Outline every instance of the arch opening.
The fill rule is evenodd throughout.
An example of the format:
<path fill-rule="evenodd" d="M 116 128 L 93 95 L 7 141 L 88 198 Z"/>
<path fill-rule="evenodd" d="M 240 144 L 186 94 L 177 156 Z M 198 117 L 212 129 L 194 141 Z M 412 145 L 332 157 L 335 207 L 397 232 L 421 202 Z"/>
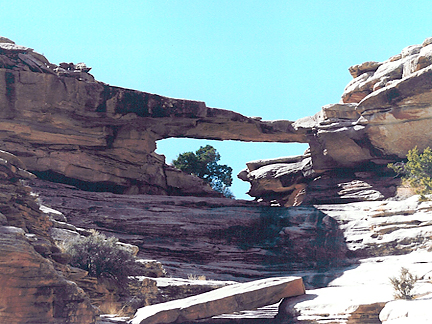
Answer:
<path fill-rule="evenodd" d="M 245 142 L 226 140 L 222 141 L 202 139 L 176 138 L 168 138 L 156 142 L 157 148 L 155 153 L 165 155 L 167 165 L 171 164 L 173 160 L 177 158 L 179 154 L 190 151 L 195 152 L 200 146 L 211 145 L 220 153 L 221 157 L 220 164 L 225 164 L 233 168 L 233 183 L 230 188 L 236 199 L 240 199 L 253 200 L 247 193 L 250 188 L 250 184 L 237 178 L 237 174 L 242 170 L 246 168 L 246 163 L 254 160 L 278 158 L 280 157 L 302 155 L 310 145 L 303 143 L 284 143 L 262 142 Z"/>

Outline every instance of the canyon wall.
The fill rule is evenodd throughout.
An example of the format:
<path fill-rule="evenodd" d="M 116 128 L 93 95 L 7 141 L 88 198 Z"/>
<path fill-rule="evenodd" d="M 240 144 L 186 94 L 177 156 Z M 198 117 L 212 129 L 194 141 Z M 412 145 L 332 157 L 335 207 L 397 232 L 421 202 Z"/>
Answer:
<path fill-rule="evenodd" d="M 121 195 L 105 192 L 85 192 L 69 186 L 37 180 L 31 182 L 32 187 L 40 196 L 43 201 L 64 214 L 70 223 L 80 228 L 92 228 L 109 235 L 114 235 L 123 241 L 140 247 L 139 256 L 144 259 L 156 259 L 164 264 L 170 275 L 186 277 L 190 274 L 199 275 L 203 273 L 209 278 L 223 280 L 238 280 L 242 281 L 252 278 L 260 278 L 283 275 L 292 271 L 308 270 L 316 268 L 326 268 L 343 264 L 347 259 L 345 241 L 336 221 L 313 207 L 299 207 L 295 208 L 273 207 L 249 201 L 236 200 L 225 198 L 131 195 Z"/>
<path fill-rule="evenodd" d="M 83 290 L 71 280 L 74 270 L 67 266 L 68 258 L 54 243 L 50 233 L 56 222 L 53 215 L 42 212 L 34 194 L 22 180 L 30 181 L 42 200 L 62 211 L 76 227 L 94 228 L 140 247 L 142 257 L 159 258 L 173 274 L 183 275 L 204 273 L 219 279 L 246 279 L 296 272 L 303 276 L 310 287 L 321 287 L 340 274 L 333 267 L 350 263 L 353 257 L 381 257 L 430 250 L 430 203 L 408 202 L 376 202 L 365 205 L 316 205 L 322 204 L 384 199 L 394 195 L 399 181 L 386 167 L 386 163 L 402 160 L 408 151 L 416 145 L 421 150 L 432 142 L 430 127 L 432 88 L 432 39 L 428 39 L 421 45 L 410 46 L 385 62 L 368 62 L 349 68 L 354 79 L 345 90 L 340 103 L 325 106 L 316 115 L 295 121 L 264 121 L 221 109 L 209 108 L 202 102 L 168 98 L 153 94 L 110 86 L 94 80 L 85 64 L 63 63 L 57 66 L 38 53 L 0 37 L 0 147 L 15 154 L 0 151 L 0 282 L 4 292 L 0 298 L 0 318 L 10 323 L 93 323 L 96 314 Z M 257 198 L 258 202 L 250 202 L 222 199 L 199 179 L 185 174 L 165 164 L 164 157 L 155 153 L 155 141 L 170 137 L 183 137 L 247 141 L 309 143 L 310 149 L 301 156 L 249 162 L 238 177 L 251 183 L 250 195 Z M 25 170 L 24 164 L 40 178 L 36 179 Z M 74 186 L 44 182 L 40 179 L 66 183 Z M 92 191 L 112 191 L 108 192 L 84 192 L 73 186 Z M 186 195 L 203 197 L 178 197 Z"/>

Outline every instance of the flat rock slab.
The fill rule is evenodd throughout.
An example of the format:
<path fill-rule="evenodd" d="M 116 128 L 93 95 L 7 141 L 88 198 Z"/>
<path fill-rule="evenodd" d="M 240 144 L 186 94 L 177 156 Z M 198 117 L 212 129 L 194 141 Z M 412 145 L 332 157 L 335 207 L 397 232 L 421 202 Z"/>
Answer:
<path fill-rule="evenodd" d="M 224 287 L 202 294 L 183 299 L 168 302 L 139 308 L 130 324 L 146 324 L 169 323 L 181 321 L 195 320 L 238 311 L 253 309 L 276 303 L 283 298 L 291 297 L 301 295 L 305 293 L 303 282 L 301 277 L 280 277 L 276 278 L 270 278 L 244 283 L 236 284 Z"/>

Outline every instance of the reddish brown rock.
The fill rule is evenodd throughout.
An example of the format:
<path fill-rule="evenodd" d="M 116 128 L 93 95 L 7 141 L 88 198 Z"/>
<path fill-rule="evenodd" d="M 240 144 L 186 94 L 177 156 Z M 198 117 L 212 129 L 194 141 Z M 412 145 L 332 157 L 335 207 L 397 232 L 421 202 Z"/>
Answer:
<path fill-rule="evenodd" d="M 87 296 L 74 282 L 68 281 L 55 269 L 53 264 L 35 251 L 26 238 L 23 230 L 15 227 L 3 226 L 0 229 L 0 285 L 2 289 L 0 296 L 0 321 L 4 323 L 18 324 L 25 323 L 54 323 L 58 324 L 69 323 L 93 323 L 95 311 L 91 305 Z"/>
<path fill-rule="evenodd" d="M 255 197 L 278 201 L 279 206 L 317 200 L 311 197 L 309 183 L 323 183 L 322 178 L 333 177 L 344 169 L 343 177 L 334 180 L 333 188 L 350 183 L 349 188 L 357 188 L 359 182 L 365 182 L 364 189 L 370 186 L 372 191 L 356 196 L 358 200 L 391 196 L 393 184 L 384 173 L 383 181 L 360 178 L 355 175 L 368 170 L 378 177 L 385 164 L 403 159 L 407 152 L 416 145 L 422 150 L 432 142 L 430 127 L 432 88 L 431 82 L 432 44 L 427 40 L 421 45 L 410 46 L 384 62 L 368 62 L 351 67 L 350 72 L 354 78 L 346 87 L 341 103 L 325 106 L 316 115 L 300 119 L 294 122 L 286 120 L 264 121 L 221 109 L 207 107 L 204 102 L 169 98 L 139 91 L 110 86 L 94 80 L 85 64 L 62 63 L 59 67 L 32 50 L 5 39 L 0 44 L 0 147 L 19 156 L 32 172 L 44 179 L 72 184 L 86 190 L 136 194 L 219 196 L 201 180 L 178 172 L 165 164 L 164 157 L 155 153 L 156 140 L 173 137 L 268 142 L 293 142 L 310 143 L 310 154 L 307 172 L 302 164 L 282 163 L 243 173 L 241 177 L 252 184 L 250 194 Z M 334 197 L 348 197 L 345 188 Z"/>

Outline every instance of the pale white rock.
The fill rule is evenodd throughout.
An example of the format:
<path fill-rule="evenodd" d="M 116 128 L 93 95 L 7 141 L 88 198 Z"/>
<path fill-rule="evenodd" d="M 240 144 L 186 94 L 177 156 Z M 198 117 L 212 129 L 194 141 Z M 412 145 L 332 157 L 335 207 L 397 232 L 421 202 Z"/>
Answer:
<path fill-rule="evenodd" d="M 432 201 L 419 202 L 417 195 L 401 201 L 367 202 L 355 203 L 340 205 L 317 205 L 316 207 L 331 217 L 337 220 L 342 230 L 350 252 L 363 256 L 356 265 L 344 270 L 337 270 L 329 271 L 325 276 L 335 278 L 328 283 L 327 287 L 315 289 L 307 289 L 305 295 L 287 299 L 281 305 L 281 316 L 295 318 L 299 321 L 314 321 L 318 323 L 328 323 L 332 320 L 336 323 L 356 323 L 363 324 L 366 318 L 373 323 L 378 323 L 378 315 L 386 303 L 393 300 L 394 291 L 389 278 L 399 276 L 401 267 L 405 267 L 413 274 L 422 279 L 417 282 L 413 290 L 414 296 L 425 299 L 420 296 L 432 296 L 432 285 L 429 281 L 432 264 L 432 256 L 429 239 L 432 235 L 432 222 L 430 216 Z M 312 274 L 302 273 L 296 273 L 302 276 L 306 282 L 312 282 L 307 277 Z M 426 317 L 432 318 L 432 311 L 430 307 L 425 309 Z M 415 320 L 401 323 L 422 323 Z M 395 314 L 390 306 L 386 312 Z M 388 322 L 393 324 L 398 322 Z"/>
<path fill-rule="evenodd" d="M 420 51 L 417 60 L 417 65 L 415 71 L 417 71 L 428 66 L 432 63 L 432 44 L 431 44 L 424 46 Z"/>
<path fill-rule="evenodd" d="M 33 50 L 29 48 L 24 46 L 14 44 L 14 43 L 7 42 L 1 43 L 0 41 L 0 49 L 13 52 L 24 52 L 31 51 Z"/>
<path fill-rule="evenodd" d="M 420 51 L 422 47 L 422 45 L 411 45 L 404 48 L 401 53 L 402 57 L 403 58 L 411 55 L 418 54 Z"/>
<path fill-rule="evenodd" d="M 355 79 L 350 82 L 346 87 L 342 96 L 343 102 L 348 103 L 352 103 L 359 102 L 370 93 L 373 91 L 375 84 L 383 80 L 386 82 L 396 79 L 402 79 L 404 64 L 411 58 L 407 57 L 400 60 L 392 61 L 387 61 L 382 64 L 378 68 L 375 72 L 367 72 L 362 74 Z"/>
<path fill-rule="evenodd" d="M 355 65 L 350 67 L 349 70 L 350 74 L 355 78 L 362 74 L 366 72 L 373 72 L 377 70 L 380 65 L 382 65 L 382 63 L 381 62 L 369 61 L 361 64 Z"/>
<path fill-rule="evenodd" d="M 363 202 L 340 205 L 321 205 L 317 207 L 326 214 L 338 221 L 350 251 L 357 251 L 362 254 L 366 252 L 369 256 L 408 253 L 421 248 L 425 249 L 429 248 L 430 244 L 428 238 L 432 236 L 432 222 L 430 218 L 430 212 L 432 209 L 432 202 L 418 202 L 418 196 L 413 196 L 405 200 L 399 201 L 389 201 Z"/>
<path fill-rule="evenodd" d="M 365 323 L 365 318 L 376 321 L 371 323 L 378 323 L 378 316 L 383 317 L 386 315 L 379 315 L 387 302 L 392 302 L 394 291 L 388 277 L 394 277 L 399 275 L 401 266 L 408 268 L 414 274 L 420 276 L 428 271 L 432 266 L 432 253 L 421 250 L 406 255 L 379 257 L 359 260 L 359 264 L 343 272 L 340 276 L 329 283 L 327 287 L 323 288 L 307 290 L 305 295 L 284 300 L 281 305 L 281 316 L 295 318 L 300 322 L 314 321 L 314 323 L 337 323 Z M 419 283 L 416 287 L 420 293 L 422 285 L 428 285 L 426 291 L 430 291 L 430 285 L 426 283 Z M 430 306 L 424 311 L 432 319 L 432 313 Z M 415 321 L 402 323 L 419 323 Z M 400 322 L 387 322 L 393 324 Z"/>
<path fill-rule="evenodd" d="M 253 171 L 261 167 L 273 164 L 280 163 L 294 163 L 302 161 L 306 156 L 289 156 L 287 157 L 283 157 L 272 159 L 266 159 L 251 161 L 246 163 L 247 167 L 249 171 Z"/>
<path fill-rule="evenodd" d="M 413 300 L 398 300 L 387 303 L 383 310 L 381 312 L 379 316 L 380 319 L 383 324 L 426 324 L 431 323 L 432 319 L 432 294 Z"/>
<path fill-rule="evenodd" d="M 422 44 L 423 47 L 425 47 L 431 44 L 432 44 L 432 37 L 428 37 L 430 38 L 426 38 Z"/>
<path fill-rule="evenodd" d="M 342 104 L 338 103 L 339 104 L 330 104 L 323 106 L 321 110 L 322 112 L 322 116 L 323 120 L 333 118 L 341 119 L 356 120 L 360 117 L 360 115 L 356 110 L 357 104 L 355 103 Z"/>
<path fill-rule="evenodd" d="M 402 78 L 405 78 L 409 76 L 416 71 L 417 71 L 419 54 L 414 54 L 416 55 L 412 55 L 404 60 L 403 65 L 403 69 Z M 392 80 L 387 80 L 390 81 Z"/>

